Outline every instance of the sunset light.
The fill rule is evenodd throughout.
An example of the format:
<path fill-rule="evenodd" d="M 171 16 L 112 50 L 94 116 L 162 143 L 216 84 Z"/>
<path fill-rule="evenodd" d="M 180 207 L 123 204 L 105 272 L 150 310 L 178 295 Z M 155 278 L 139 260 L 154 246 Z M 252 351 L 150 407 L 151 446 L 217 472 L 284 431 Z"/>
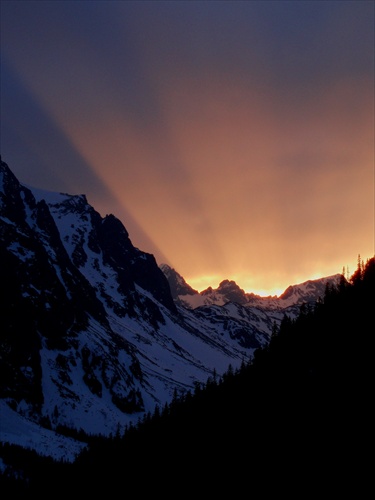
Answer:
<path fill-rule="evenodd" d="M 279 295 L 290 285 L 341 272 L 344 265 L 354 272 L 359 254 L 366 260 L 374 255 L 374 2 L 359 1 L 147 2 L 55 2 L 1 1 L 2 90 L 1 95 L 1 153 L 22 183 L 49 190 L 86 195 L 89 202 L 103 216 L 112 213 L 122 221 L 135 247 L 153 254 L 159 264 L 168 263 L 195 289 L 216 288 L 223 279 L 234 280 L 243 290 L 263 295 Z"/>
<path fill-rule="evenodd" d="M 42 492 L 113 497 L 137 490 L 146 496 L 194 497 L 207 490 L 213 499 L 228 490 L 235 499 L 243 494 L 243 478 L 259 492 L 289 495 L 303 484 L 312 492 L 351 491 L 365 498 L 368 490 L 358 461 L 370 432 L 366 381 L 372 380 L 371 342 L 375 292 L 375 0 L 0 0 L 0 235 L 0 375 L 0 485 L 15 498 L 39 498 Z M 189 478 L 176 481 L 185 470 Z"/>

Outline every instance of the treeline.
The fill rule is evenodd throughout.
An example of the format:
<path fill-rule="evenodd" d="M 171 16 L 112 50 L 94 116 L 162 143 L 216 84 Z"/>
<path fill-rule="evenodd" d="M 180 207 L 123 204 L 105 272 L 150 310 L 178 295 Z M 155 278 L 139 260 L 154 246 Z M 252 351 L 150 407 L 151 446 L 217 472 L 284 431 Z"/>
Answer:
<path fill-rule="evenodd" d="M 87 450 L 82 453 L 73 465 L 57 464 L 54 472 L 49 471 L 49 478 L 58 483 L 61 492 L 78 491 L 84 493 L 119 492 L 125 497 L 132 491 L 138 494 L 160 494 L 170 497 L 184 494 L 232 494 L 241 490 L 268 492 L 279 491 L 299 493 L 299 498 L 305 498 L 324 486 L 326 494 L 343 484 L 348 488 L 354 478 L 357 496 L 365 483 L 368 461 L 364 460 L 366 448 L 370 446 L 374 369 L 372 341 L 374 334 L 375 283 L 375 258 L 363 263 L 359 257 L 357 270 L 348 281 L 343 275 L 338 286 L 327 285 L 325 295 L 313 306 L 303 305 L 296 320 L 285 316 L 279 328 L 275 327 L 268 346 L 255 351 L 253 360 L 236 370 L 231 368 L 221 377 L 211 376 L 205 385 L 196 384 L 195 392 L 176 397 L 162 408 L 157 406 L 153 415 L 148 414 L 136 425 L 127 429 L 124 435 L 92 439 Z M 31 477 L 29 490 L 39 494 L 43 492 L 43 471 Z M 357 481 L 358 472 L 363 476 Z"/>

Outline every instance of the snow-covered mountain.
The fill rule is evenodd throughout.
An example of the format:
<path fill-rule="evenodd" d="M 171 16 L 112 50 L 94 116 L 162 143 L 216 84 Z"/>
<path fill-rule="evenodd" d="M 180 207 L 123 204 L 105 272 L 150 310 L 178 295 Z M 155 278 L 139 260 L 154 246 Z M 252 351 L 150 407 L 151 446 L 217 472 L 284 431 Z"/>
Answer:
<path fill-rule="evenodd" d="M 171 401 L 174 394 L 192 390 L 215 373 L 220 376 L 231 366 L 235 368 L 251 357 L 255 349 L 268 343 L 274 322 L 279 323 L 285 312 L 294 315 L 302 302 L 315 300 L 324 294 L 325 282 L 338 279 L 334 276 L 290 287 L 281 297 L 264 298 L 244 293 L 234 282 L 224 281 L 216 290 L 208 289 L 200 294 L 194 290 L 169 266 L 157 264 L 154 256 L 134 247 L 124 226 L 114 215 L 101 216 L 88 202 L 85 196 L 48 192 L 22 185 L 5 163 L 0 164 L 0 278 L 1 296 L 0 335 L 0 441 L 19 444 L 58 458 L 72 459 L 84 445 L 80 440 L 64 436 L 60 429 L 68 428 L 92 434 L 110 435 L 122 430 L 159 406 Z"/>
<path fill-rule="evenodd" d="M 186 283 L 184 279 L 177 271 L 166 264 L 161 264 L 160 267 L 168 279 L 175 302 L 183 306 L 188 309 L 198 310 L 207 310 L 207 306 L 221 306 L 225 307 L 228 303 L 235 303 L 253 311 L 254 312 L 258 310 L 265 312 L 276 320 L 288 313 L 289 317 L 294 317 L 299 313 L 301 304 L 312 304 L 316 302 L 317 298 L 324 296 L 325 290 L 327 283 L 336 283 L 342 275 L 338 274 L 289 286 L 280 296 L 269 296 L 265 297 L 257 295 L 253 293 L 247 293 L 242 289 L 232 280 L 223 280 L 216 289 L 210 287 L 200 292 L 193 289 Z"/>

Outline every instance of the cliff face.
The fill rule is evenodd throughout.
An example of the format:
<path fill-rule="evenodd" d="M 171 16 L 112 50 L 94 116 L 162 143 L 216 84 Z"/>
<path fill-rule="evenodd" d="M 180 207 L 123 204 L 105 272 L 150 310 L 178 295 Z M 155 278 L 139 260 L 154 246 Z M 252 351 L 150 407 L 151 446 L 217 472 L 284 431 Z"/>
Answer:
<path fill-rule="evenodd" d="M 0 326 L 0 405 L 14 415 L 6 421 L 23 422 L 36 427 L 29 445 L 37 447 L 37 440 L 48 431 L 59 438 L 58 429 L 63 426 L 95 434 L 115 433 L 172 399 L 174 394 L 194 390 L 196 383 L 205 383 L 214 372 L 219 376 L 231 366 L 235 368 L 251 357 L 255 349 L 266 344 L 269 340 L 274 322 L 281 322 L 285 307 L 274 307 L 243 292 L 234 282 L 224 281 L 218 289 L 200 294 L 194 290 L 175 272 L 162 265 L 159 269 L 154 256 L 134 247 L 123 224 L 113 214 L 102 218 L 88 202 L 85 196 L 48 192 L 22 186 L 5 163 L 0 164 L 0 277 L 1 303 Z M 278 301 L 291 309 L 303 295 L 294 292 Z M 0 430 L 9 442 L 16 442 L 18 438 L 5 428 Z M 195 309 L 183 301 L 199 299 Z"/>

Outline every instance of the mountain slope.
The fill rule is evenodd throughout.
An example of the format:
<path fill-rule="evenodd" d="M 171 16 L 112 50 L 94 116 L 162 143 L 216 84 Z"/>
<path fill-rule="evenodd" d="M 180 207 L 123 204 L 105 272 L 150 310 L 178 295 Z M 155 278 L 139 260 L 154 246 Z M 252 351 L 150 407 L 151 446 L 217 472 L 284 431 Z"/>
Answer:
<path fill-rule="evenodd" d="M 294 320 L 284 319 L 267 346 L 256 351 L 253 361 L 235 373 L 229 373 L 219 382 L 213 380 L 191 397 L 171 404 L 167 411 L 140 425 L 134 433 L 128 433 L 116 445 L 103 443 L 103 448 L 92 448 L 92 453 L 83 454 L 79 462 L 80 474 L 92 468 L 93 464 L 101 470 L 104 478 L 115 485 L 121 475 L 120 456 L 127 450 L 127 470 L 137 474 L 136 458 L 140 455 L 151 457 L 154 449 L 158 450 L 159 461 L 147 463 L 139 474 L 156 479 L 156 483 L 151 482 L 151 492 L 159 485 L 157 481 L 166 471 L 173 476 L 193 464 L 193 472 L 184 486 L 185 493 L 208 492 L 212 495 L 227 493 L 236 497 L 243 494 L 244 478 L 249 482 L 248 489 L 257 496 L 286 493 L 294 498 L 313 493 L 319 495 L 322 491 L 366 496 L 372 483 L 372 469 L 368 457 L 371 452 L 371 434 L 373 427 L 372 392 L 374 375 L 372 346 L 375 292 L 375 258 L 371 258 L 354 274 L 349 283 L 343 279 L 335 286 L 329 284 L 321 301 L 311 308 L 303 308 Z M 163 484 L 164 495 L 175 492 L 174 488 Z M 109 462 L 103 465 L 104 455 Z"/>
<path fill-rule="evenodd" d="M 180 299 L 182 289 L 192 298 L 198 294 L 178 275 L 174 286 L 169 284 L 165 268 L 159 268 L 154 257 L 134 247 L 123 224 L 113 214 L 102 218 L 88 202 L 85 196 L 48 192 L 22 185 L 5 163 L 0 164 L 0 286 L 2 295 L 0 322 L 0 401 L 15 418 L 7 418 L 0 430 L 0 441 L 21 444 L 20 436 L 11 428 L 12 421 L 21 423 L 25 433 L 25 445 L 54 456 L 54 444 L 61 446 L 62 434 L 69 427 L 77 441 L 65 439 L 66 455 L 70 459 L 84 443 L 80 441 L 79 433 L 110 435 L 122 430 L 159 406 L 171 401 L 175 393 L 183 394 L 206 382 L 213 373 L 222 374 L 232 365 L 234 369 L 253 356 L 254 350 L 268 343 L 274 322 L 280 323 L 283 314 L 301 300 L 301 294 L 292 294 L 284 303 L 290 308 L 264 306 L 264 301 L 248 297 L 244 303 L 231 281 L 220 287 L 221 299 L 194 309 L 184 306 Z M 49 438 L 50 449 L 45 438 L 46 431 L 54 432 L 56 439 Z M 40 425 L 40 436 L 36 431 Z"/>
<path fill-rule="evenodd" d="M 0 396 L 12 410 L 33 422 L 53 430 L 65 426 L 91 433 L 109 434 L 117 431 L 172 398 L 174 393 L 193 389 L 196 382 L 204 383 L 214 370 L 221 374 L 231 363 L 235 366 L 252 354 L 252 349 L 241 348 L 235 339 L 223 337 L 201 322 L 190 314 L 183 316 L 174 303 L 167 280 L 151 255 L 140 251 L 133 246 L 123 225 L 112 215 L 102 218 L 88 203 L 84 195 L 75 196 L 30 189 L 20 184 L 6 164 L 2 162 L 0 173 L 1 200 L 0 211 L 2 313 L 0 319 L 1 325 Z"/>
<path fill-rule="evenodd" d="M 189 310 L 193 310 L 195 316 L 205 323 L 214 325 L 214 330 L 222 328 L 230 333 L 231 337 L 236 339 L 241 346 L 255 348 L 263 346 L 269 340 L 275 325 L 279 325 L 285 314 L 292 318 L 297 317 L 303 304 L 311 305 L 324 296 L 326 286 L 330 284 L 337 284 L 343 276 L 338 274 L 289 286 L 280 297 L 274 296 L 263 297 L 251 293 L 247 293 L 243 290 L 233 281 L 225 280 L 220 283 L 217 289 L 209 288 L 201 292 L 192 289 L 177 271 L 166 264 L 160 266 L 174 291 L 174 299 L 176 304 L 183 307 L 186 315 Z"/>
<path fill-rule="evenodd" d="M 214 377 L 204 386 L 180 399 L 176 398 L 160 412 L 155 413 L 121 436 L 93 441 L 67 469 L 56 465 L 51 471 L 56 484 L 62 481 L 62 491 L 88 494 L 101 492 L 107 495 L 117 495 L 119 491 L 133 488 L 145 495 L 161 495 L 165 498 L 174 498 L 182 491 L 187 496 L 228 494 L 237 498 L 243 495 L 244 487 L 258 497 L 286 494 L 294 498 L 323 492 L 365 497 L 372 485 L 371 450 L 371 433 L 373 426 L 371 392 L 373 385 L 372 343 L 373 307 L 375 296 L 375 259 L 371 258 L 347 283 L 343 278 L 337 286 L 328 286 L 321 301 L 310 308 L 303 308 L 293 321 L 286 316 L 266 347 L 256 350 L 253 361 L 234 371 L 228 371 L 222 378 Z M 44 472 L 34 466 L 31 470 L 31 487 L 26 493 L 41 492 L 45 483 Z"/>

